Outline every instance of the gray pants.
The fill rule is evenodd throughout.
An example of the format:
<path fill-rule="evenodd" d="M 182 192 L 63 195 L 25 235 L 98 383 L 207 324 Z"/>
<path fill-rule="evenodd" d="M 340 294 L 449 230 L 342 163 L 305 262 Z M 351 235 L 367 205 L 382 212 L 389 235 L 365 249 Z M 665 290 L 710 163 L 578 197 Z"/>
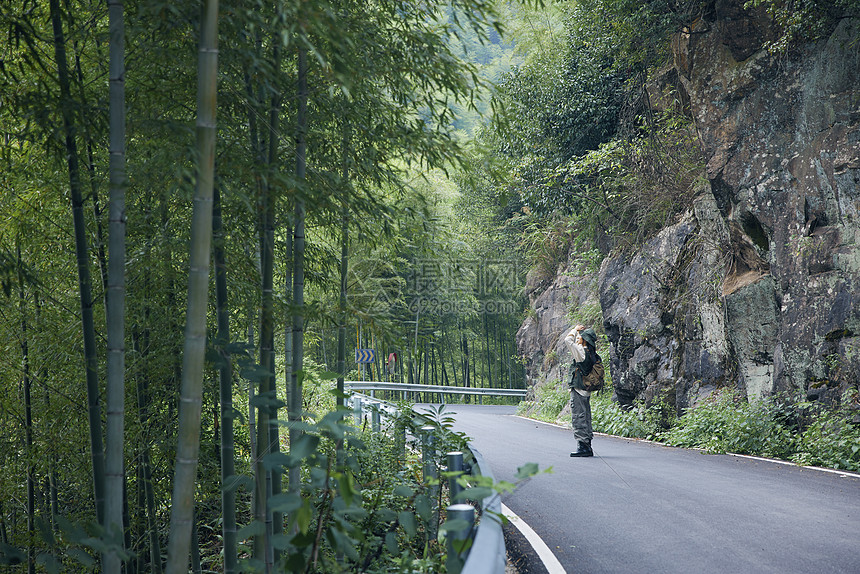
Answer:
<path fill-rule="evenodd" d="M 590 396 L 583 396 L 575 390 L 571 390 L 571 398 L 572 426 L 575 440 L 590 445 L 593 437 L 592 424 L 592 416 L 590 404 Z"/>

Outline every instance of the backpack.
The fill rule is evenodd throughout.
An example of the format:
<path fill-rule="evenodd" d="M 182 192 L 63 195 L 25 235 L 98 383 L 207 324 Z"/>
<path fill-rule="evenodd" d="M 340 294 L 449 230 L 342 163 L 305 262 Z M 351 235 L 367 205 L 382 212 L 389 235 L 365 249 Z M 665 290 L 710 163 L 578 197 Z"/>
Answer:
<path fill-rule="evenodd" d="M 604 368 L 601 362 L 595 362 L 590 372 L 582 377 L 584 390 L 590 392 L 594 392 L 600 390 L 604 384 Z"/>

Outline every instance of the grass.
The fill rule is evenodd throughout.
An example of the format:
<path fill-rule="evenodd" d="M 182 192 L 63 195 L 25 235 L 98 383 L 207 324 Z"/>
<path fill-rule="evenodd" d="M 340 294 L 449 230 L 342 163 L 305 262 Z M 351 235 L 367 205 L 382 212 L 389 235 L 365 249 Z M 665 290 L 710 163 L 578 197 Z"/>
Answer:
<path fill-rule="evenodd" d="M 556 423 L 562 411 L 570 400 L 570 392 L 566 384 L 560 381 L 555 381 L 551 383 L 542 385 L 535 388 L 536 398 L 534 401 L 521 401 L 517 408 L 517 414 L 545 422 Z"/>

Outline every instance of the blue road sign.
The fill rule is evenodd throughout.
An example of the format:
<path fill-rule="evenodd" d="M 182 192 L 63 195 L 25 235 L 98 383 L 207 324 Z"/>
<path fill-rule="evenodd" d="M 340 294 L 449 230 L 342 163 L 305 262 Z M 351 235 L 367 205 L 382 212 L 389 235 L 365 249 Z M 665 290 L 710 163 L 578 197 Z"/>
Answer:
<path fill-rule="evenodd" d="M 375 350 L 371 349 L 356 349 L 355 354 L 355 361 L 358 363 L 371 363 L 375 361 Z"/>

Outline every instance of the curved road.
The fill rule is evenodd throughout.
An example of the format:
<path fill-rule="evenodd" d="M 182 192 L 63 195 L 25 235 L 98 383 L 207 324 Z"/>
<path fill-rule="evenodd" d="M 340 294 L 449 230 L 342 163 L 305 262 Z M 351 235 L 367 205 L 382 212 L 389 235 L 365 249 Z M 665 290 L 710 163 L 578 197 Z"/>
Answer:
<path fill-rule="evenodd" d="M 537 462 L 542 470 L 552 466 L 552 474 L 540 474 L 521 484 L 515 492 L 502 496 L 502 502 L 523 519 L 541 536 L 569 574 L 632 573 L 847 573 L 860 574 L 860 478 L 762 460 L 725 455 L 706 455 L 695 451 L 600 435 L 593 440 L 595 458 L 569 458 L 573 446 L 572 431 L 514 416 L 514 406 L 451 405 L 447 408 L 456 413 L 456 430 L 465 432 L 492 468 L 496 480 L 513 481 L 517 467 L 527 462 Z"/>

